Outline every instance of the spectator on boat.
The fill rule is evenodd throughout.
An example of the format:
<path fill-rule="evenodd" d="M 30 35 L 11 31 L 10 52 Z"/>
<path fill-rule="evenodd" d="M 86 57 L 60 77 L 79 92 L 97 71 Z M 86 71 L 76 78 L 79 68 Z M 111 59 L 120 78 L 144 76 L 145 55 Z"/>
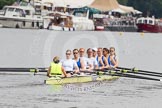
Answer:
<path fill-rule="evenodd" d="M 70 74 L 68 73 L 72 74 L 80 72 L 79 71 L 79 69 L 77 65 L 76 61 L 71 59 L 71 53 L 72 51 L 71 50 L 67 50 L 66 53 L 66 59 L 62 61 L 62 65 L 64 68 L 66 72 L 66 73 Z"/>
<path fill-rule="evenodd" d="M 65 23 L 63 19 L 62 20 L 59 25 L 62 27 L 66 26 L 65 25 Z"/>
<path fill-rule="evenodd" d="M 91 65 L 93 66 L 89 69 L 98 69 L 98 64 L 96 58 L 93 57 L 93 52 L 91 48 L 87 49 L 87 54 L 90 66 Z"/>
<path fill-rule="evenodd" d="M 78 49 L 74 49 L 73 52 L 73 56 L 74 56 L 73 60 L 75 60 L 80 71 L 86 70 L 85 69 L 85 67 L 83 59 L 82 60 L 79 56 L 79 50 Z"/>
<path fill-rule="evenodd" d="M 66 77 L 70 77 L 70 75 L 68 75 L 63 67 L 61 66 L 59 57 L 57 56 L 56 55 L 53 59 L 53 63 L 52 61 L 48 70 L 47 75 L 49 77 L 59 76 L 62 77 L 60 76 Z"/>
<path fill-rule="evenodd" d="M 109 66 L 114 68 L 118 67 L 118 60 L 115 52 L 115 48 L 114 47 L 110 47 L 110 54 L 108 58 L 108 64 L 111 65 Z"/>
<path fill-rule="evenodd" d="M 87 56 L 86 58 L 84 54 L 85 54 L 85 49 L 84 48 L 80 48 L 79 51 L 79 55 L 81 60 L 83 60 L 85 68 L 88 69 L 92 67 L 89 63 L 88 58 L 87 60 Z"/>
<path fill-rule="evenodd" d="M 97 60 L 99 69 L 109 68 L 108 62 L 106 58 L 102 55 L 103 51 L 102 48 L 98 48 L 97 53 L 97 59 L 96 57 Z"/>

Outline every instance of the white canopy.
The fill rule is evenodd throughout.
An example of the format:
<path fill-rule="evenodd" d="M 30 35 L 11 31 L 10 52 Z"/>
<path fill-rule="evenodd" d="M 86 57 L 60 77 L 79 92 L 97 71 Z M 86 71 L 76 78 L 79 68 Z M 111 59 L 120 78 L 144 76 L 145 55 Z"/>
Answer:
<path fill-rule="evenodd" d="M 75 8 L 79 8 L 90 5 L 94 0 L 53 0 L 53 3 L 55 7 L 62 7 Z"/>
<path fill-rule="evenodd" d="M 64 7 L 75 8 L 79 8 L 90 5 L 90 3 L 91 5 L 94 0 L 32 0 L 35 2 L 46 3 L 44 2 L 48 3 L 46 2 L 53 3 L 54 6 L 57 7 Z M 30 0 L 25 0 L 28 1 Z"/>
<path fill-rule="evenodd" d="M 122 14 L 127 13 L 125 11 L 119 8 L 115 9 L 113 9 L 112 12 L 113 12 L 124 13 Z"/>
<path fill-rule="evenodd" d="M 142 12 L 137 10 L 135 10 L 135 13 L 138 14 L 142 14 Z"/>
<path fill-rule="evenodd" d="M 119 7 L 118 1 L 116 0 L 93 0 L 95 1 L 91 3 L 93 4 L 89 5 L 89 7 L 99 9 L 97 10 L 105 11 L 109 11 L 114 9 L 118 9 Z"/>
<path fill-rule="evenodd" d="M 119 5 L 120 9 L 124 10 L 127 14 L 128 13 L 133 12 L 134 14 L 135 10 L 133 7 L 132 7 L 121 5 Z"/>

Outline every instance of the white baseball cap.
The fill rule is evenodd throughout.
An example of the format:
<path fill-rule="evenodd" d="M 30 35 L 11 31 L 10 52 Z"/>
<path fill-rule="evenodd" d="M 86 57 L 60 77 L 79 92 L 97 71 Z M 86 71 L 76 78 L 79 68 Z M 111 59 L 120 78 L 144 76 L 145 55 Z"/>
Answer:
<path fill-rule="evenodd" d="M 94 51 L 97 51 L 97 48 L 96 47 L 91 49 Z"/>

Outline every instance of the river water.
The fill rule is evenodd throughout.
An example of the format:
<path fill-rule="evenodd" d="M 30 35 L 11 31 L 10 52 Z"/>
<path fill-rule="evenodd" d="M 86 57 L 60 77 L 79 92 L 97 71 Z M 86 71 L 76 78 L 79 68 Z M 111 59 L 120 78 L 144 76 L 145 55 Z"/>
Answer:
<path fill-rule="evenodd" d="M 50 85 L 45 85 L 43 81 L 47 78 L 44 73 L 37 73 L 39 74 L 34 76 L 32 73 L 8 72 L 0 72 L 0 108 L 131 108 L 161 108 L 162 104 L 162 82 L 144 80 L 140 79 L 120 78 L 114 81 L 109 81 L 97 82 L 81 84 L 71 84 L 58 86 Z M 133 33 L 111 32 L 58 32 L 42 30 L 4 29 L 0 29 L 0 47 L 1 51 L 0 56 L 0 67 L 47 67 L 52 59 L 53 55 L 61 55 L 62 58 L 64 58 L 64 54 L 66 49 L 70 49 L 82 47 L 88 48 L 89 47 L 95 47 L 102 46 L 100 47 L 112 46 L 116 46 L 116 51 L 120 61 L 120 66 L 131 67 L 137 67 L 141 69 L 148 70 L 152 70 L 161 72 L 162 68 L 161 66 L 162 62 L 162 51 L 161 46 L 162 38 L 161 34 Z"/>

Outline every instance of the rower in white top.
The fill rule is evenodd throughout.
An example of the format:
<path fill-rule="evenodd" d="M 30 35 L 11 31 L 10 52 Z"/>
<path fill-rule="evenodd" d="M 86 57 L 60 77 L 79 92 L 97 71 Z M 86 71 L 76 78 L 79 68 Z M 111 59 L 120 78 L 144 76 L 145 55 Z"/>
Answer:
<path fill-rule="evenodd" d="M 86 70 L 92 69 L 92 66 L 89 62 L 88 58 L 84 56 L 85 52 L 85 49 L 84 48 L 80 48 L 79 51 L 80 59 L 83 60 L 85 68 L 84 66 L 85 71 Z"/>
<path fill-rule="evenodd" d="M 87 49 L 87 54 L 89 63 L 92 67 L 89 69 L 98 69 L 98 64 L 96 58 L 93 57 L 93 52 L 91 48 Z"/>
<path fill-rule="evenodd" d="M 72 60 L 70 56 L 71 56 L 71 50 L 67 50 L 66 53 L 66 60 L 62 61 L 62 65 L 64 68 L 67 74 L 69 74 L 78 73 L 79 71 L 79 69 L 75 60 Z"/>

